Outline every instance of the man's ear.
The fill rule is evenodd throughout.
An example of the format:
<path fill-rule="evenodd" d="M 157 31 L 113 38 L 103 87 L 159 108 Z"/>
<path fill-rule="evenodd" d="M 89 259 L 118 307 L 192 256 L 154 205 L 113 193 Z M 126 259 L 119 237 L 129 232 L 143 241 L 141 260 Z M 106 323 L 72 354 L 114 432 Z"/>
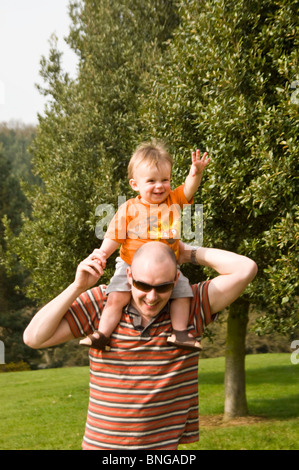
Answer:
<path fill-rule="evenodd" d="M 139 189 L 138 190 L 138 185 L 136 181 L 133 178 L 129 180 L 129 183 L 131 187 L 134 191 L 138 191 Z"/>
<path fill-rule="evenodd" d="M 127 267 L 127 278 L 130 285 L 132 285 L 132 277 L 131 268 L 129 267 Z"/>
<path fill-rule="evenodd" d="M 180 275 L 180 271 L 178 269 L 177 271 L 175 281 L 175 285 L 177 283 Z"/>

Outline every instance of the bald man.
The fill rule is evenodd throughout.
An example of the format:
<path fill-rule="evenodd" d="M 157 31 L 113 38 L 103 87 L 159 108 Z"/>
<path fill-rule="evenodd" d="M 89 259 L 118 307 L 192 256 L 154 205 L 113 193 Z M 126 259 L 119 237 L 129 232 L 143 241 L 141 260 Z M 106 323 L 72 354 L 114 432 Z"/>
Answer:
<path fill-rule="evenodd" d="M 90 348 L 90 395 L 86 427 L 82 445 L 83 449 L 104 450 L 176 450 L 179 444 L 198 441 L 198 353 L 172 346 L 166 341 L 171 332 L 169 300 L 178 276 L 176 264 L 167 246 L 158 242 L 149 242 L 138 250 L 127 273 L 132 289 L 132 301 L 124 309 L 120 323 L 111 337 L 109 352 Z M 86 336 L 97 330 L 101 313 L 106 300 L 105 285 L 92 288 L 102 275 L 98 250 L 78 265 L 74 282 L 35 315 L 23 334 L 26 345 L 37 349 L 56 345 L 74 338 Z M 181 262 L 191 262 L 211 267 L 219 274 L 214 279 L 192 286 L 194 297 L 191 304 L 188 330 L 199 338 L 208 324 L 214 320 L 216 314 L 238 298 L 257 272 L 256 264 L 249 258 L 221 250 L 206 248 L 192 248 L 182 245 Z"/>

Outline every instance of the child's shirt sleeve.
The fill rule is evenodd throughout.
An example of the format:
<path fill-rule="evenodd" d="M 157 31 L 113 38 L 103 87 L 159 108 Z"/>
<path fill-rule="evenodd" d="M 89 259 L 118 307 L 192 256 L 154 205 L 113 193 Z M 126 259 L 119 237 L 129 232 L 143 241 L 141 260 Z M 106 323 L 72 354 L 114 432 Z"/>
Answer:
<path fill-rule="evenodd" d="M 183 207 L 183 205 L 190 205 L 194 203 L 194 199 L 192 196 L 192 198 L 189 202 L 186 198 L 184 192 L 184 184 L 183 184 L 179 186 L 172 191 L 172 196 L 181 207 Z"/>

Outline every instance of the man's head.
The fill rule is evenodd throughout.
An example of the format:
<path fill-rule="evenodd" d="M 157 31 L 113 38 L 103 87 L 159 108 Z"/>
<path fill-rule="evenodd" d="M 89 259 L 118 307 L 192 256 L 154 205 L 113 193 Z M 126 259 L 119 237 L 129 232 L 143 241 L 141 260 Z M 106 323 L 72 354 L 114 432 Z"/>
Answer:
<path fill-rule="evenodd" d="M 172 250 L 166 244 L 159 242 L 148 242 L 136 251 L 130 268 L 128 268 L 128 279 L 132 287 L 132 303 L 141 315 L 145 323 L 158 314 L 167 303 L 171 295 L 174 286 L 178 279 L 179 273 L 175 256 Z"/>

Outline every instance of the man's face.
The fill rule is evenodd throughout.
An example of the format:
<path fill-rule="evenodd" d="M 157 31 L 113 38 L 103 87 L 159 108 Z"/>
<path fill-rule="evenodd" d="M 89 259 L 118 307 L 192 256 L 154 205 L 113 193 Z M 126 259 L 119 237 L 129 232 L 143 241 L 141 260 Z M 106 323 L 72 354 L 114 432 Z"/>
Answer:
<path fill-rule="evenodd" d="M 162 262 L 157 264 L 148 260 L 144 262 L 142 261 L 135 262 L 133 267 L 128 269 L 128 279 L 132 287 L 132 304 L 138 311 L 142 317 L 144 326 L 154 317 L 160 312 L 167 303 L 171 295 L 173 287 L 168 291 L 160 293 L 153 288 L 147 292 L 134 287 L 133 280 L 153 286 L 168 283 L 176 283 L 179 275 L 175 266 L 171 266 L 169 262 Z"/>

